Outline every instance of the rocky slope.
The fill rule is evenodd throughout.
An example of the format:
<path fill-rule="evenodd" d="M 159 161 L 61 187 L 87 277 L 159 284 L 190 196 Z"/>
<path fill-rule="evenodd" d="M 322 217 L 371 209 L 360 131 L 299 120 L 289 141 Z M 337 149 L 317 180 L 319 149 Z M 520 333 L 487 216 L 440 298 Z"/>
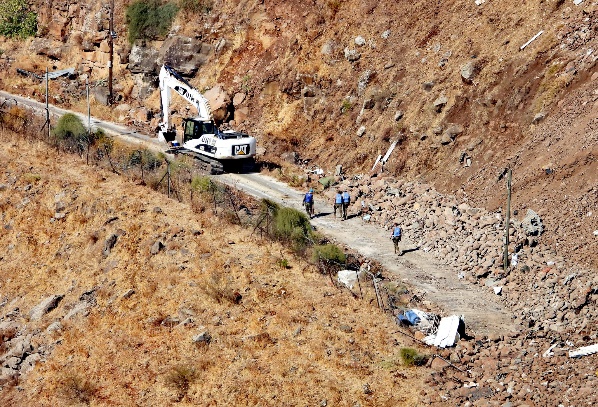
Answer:
<path fill-rule="evenodd" d="M 596 378 L 591 368 L 595 356 L 574 363 L 566 357 L 566 349 L 595 342 L 595 272 L 598 265 L 598 141 L 597 2 L 552 0 L 539 2 L 491 1 L 416 2 L 368 1 L 240 1 L 214 0 L 208 13 L 179 14 L 167 38 L 127 44 L 124 11 L 127 3 L 116 2 L 115 83 L 118 104 L 112 109 L 94 103 L 93 114 L 115 118 L 151 133 L 158 122 L 159 100 L 155 85 L 158 67 L 166 61 L 190 77 L 190 81 L 210 98 L 217 119 L 228 126 L 252 133 L 265 150 L 260 158 L 280 165 L 291 174 L 321 168 L 330 176 L 339 163 L 345 169 L 353 195 L 374 208 L 373 220 L 386 227 L 390 219 L 400 219 L 421 245 L 462 272 L 464 277 L 485 285 L 502 284 L 503 298 L 528 331 L 504 341 L 464 346 L 445 356 L 471 364 L 478 387 L 455 386 L 445 373 L 436 376 L 427 401 L 469 403 L 525 401 L 535 405 L 553 405 L 558 394 L 563 405 L 595 401 L 587 390 Z M 52 103 L 83 110 L 84 76 L 89 76 L 98 102 L 105 98 L 108 52 L 108 7 L 95 3 L 40 2 L 37 7 L 40 29 L 38 37 L 25 43 L 1 40 L 1 88 L 43 99 L 43 89 L 35 78 L 18 76 L 15 67 L 39 73 L 46 69 L 76 68 L 78 79 L 51 82 Z M 514 236 L 511 252 L 519 252 L 521 264 L 506 275 L 500 274 L 501 230 L 505 212 L 505 170 L 513 169 Z M 380 185 L 367 175 L 374 162 L 396 140 L 398 144 L 384 168 L 389 177 Z M 544 228 L 539 236 L 527 236 L 518 225 L 530 208 L 538 214 Z M 185 104 L 178 102 L 172 107 L 178 115 L 187 115 Z M 553 344 L 555 353 L 542 355 Z M 524 47 L 540 30 L 541 35 Z"/>
<path fill-rule="evenodd" d="M 516 205 L 546 213 L 552 241 L 562 251 L 586 250 L 579 257 L 586 259 L 595 246 L 578 245 L 574 225 L 596 224 L 595 215 L 586 216 L 596 201 L 596 89 L 597 5 L 589 0 L 577 5 L 559 0 L 537 3 L 457 1 L 441 5 L 420 1 L 409 5 L 390 1 L 267 2 L 212 0 L 199 14 L 180 11 L 167 37 L 156 41 L 127 42 L 126 3 L 115 2 L 115 32 L 114 87 L 118 103 L 113 110 L 94 105 L 94 113 L 137 125 L 152 134 L 159 117 L 159 97 L 155 86 L 159 65 L 169 62 L 210 98 L 216 119 L 226 125 L 251 133 L 265 150 L 262 159 L 280 163 L 282 153 L 294 152 L 293 160 L 324 169 L 330 175 L 339 163 L 350 173 L 366 172 L 394 140 L 399 143 L 384 169 L 391 175 L 416 176 L 434 184 L 443 193 L 465 193 L 473 204 L 493 210 L 504 205 L 504 190 L 496 184 L 505 167 L 513 168 Z M 4 40 L 2 88 L 43 98 L 43 90 L 34 79 L 17 77 L 15 67 L 41 73 L 45 69 L 76 67 L 77 80 L 59 80 L 51 84 L 52 101 L 60 105 L 84 109 L 84 77 L 89 75 L 97 100 L 104 101 L 108 57 L 108 6 L 85 2 L 72 3 L 56 2 L 38 4 L 39 36 L 23 44 Z M 189 114 L 183 101 L 174 103 L 175 117 Z M 541 30 L 542 34 L 522 49 L 523 45 Z"/>

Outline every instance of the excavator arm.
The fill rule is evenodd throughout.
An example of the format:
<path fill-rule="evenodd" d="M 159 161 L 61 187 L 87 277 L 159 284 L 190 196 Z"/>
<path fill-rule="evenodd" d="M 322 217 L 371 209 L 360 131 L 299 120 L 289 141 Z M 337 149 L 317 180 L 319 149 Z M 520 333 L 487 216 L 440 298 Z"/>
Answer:
<path fill-rule="evenodd" d="M 161 98 L 162 121 L 159 125 L 159 130 L 158 135 L 160 140 L 165 141 L 169 138 L 166 134 L 170 132 L 169 112 L 171 97 L 171 90 L 175 91 L 197 109 L 198 113 L 197 120 L 204 121 L 213 121 L 211 110 L 208 100 L 187 81 L 168 65 L 163 65 L 159 74 L 159 83 Z"/>

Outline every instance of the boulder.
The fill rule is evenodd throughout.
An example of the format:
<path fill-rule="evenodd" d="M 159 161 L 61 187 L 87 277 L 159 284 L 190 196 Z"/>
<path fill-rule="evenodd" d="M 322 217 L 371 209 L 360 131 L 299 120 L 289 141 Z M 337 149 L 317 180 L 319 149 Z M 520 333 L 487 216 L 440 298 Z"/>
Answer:
<path fill-rule="evenodd" d="M 527 213 L 524 219 L 522 220 L 521 225 L 523 229 L 528 236 L 538 236 L 542 234 L 544 228 L 541 220 L 539 216 L 536 212 L 531 209 L 528 209 Z"/>
<path fill-rule="evenodd" d="M 434 110 L 438 113 L 440 113 L 444 107 L 445 107 L 448 102 L 448 98 L 446 96 L 442 95 L 441 95 L 433 102 Z"/>
<path fill-rule="evenodd" d="M 214 120 L 218 122 L 222 122 L 226 120 L 228 115 L 228 106 L 231 102 L 230 97 L 221 85 L 218 85 L 204 92 L 204 97 L 208 100 L 211 108 Z"/>
<path fill-rule="evenodd" d="M 194 76 L 202 65 L 208 61 L 209 55 L 212 49 L 210 45 L 189 37 L 172 36 L 164 41 L 159 51 L 159 57 L 166 64 L 171 66 L 179 73 L 184 76 Z"/>
<path fill-rule="evenodd" d="M 478 67 L 474 61 L 469 61 L 460 68 L 460 72 L 463 83 L 464 82 L 468 84 L 472 84 L 474 79 L 478 73 L 479 71 Z"/>
<path fill-rule="evenodd" d="M 157 74 L 158 70 L 158 65 L 159 51 L 149 46 L 147 46 L 145 41 L 137 41 L 133 46 L 129 55 L 129 61 L 127 68 L 133 73 Z"/>
<path fill-rule="evenodd" d="M 161 241 L 157 241 L 151 246 L 150 250 L 150 254 L 155 255 L 159 253 L 165 246 L 164 245 Z"/>
<path fill-rule="evenodd" d="M 55 60 L 60 60 L 62 57 L 62 43 L 55 41 L 50 40 L 46 38 L 36 38 L 31 41 L 30 50 L 35 54 L 39 55 L 43 55 Z"/>
<path fill-rule="evenodd" d="M 64 296 L 62 295 L 53 295 L 48 297 L 43 300 L 30 311 L 29 316 L 31 320 L 38 320 L 42 318 L 46 314 L 58 306 L 59 302 L 61 301 Z"/>
<path fill-rule="evenodd" d="M 244 93 L 238 92 L 233 96 L 233 100 L 232 101 L 235 108 L 242 104 L 246 97 L 246 94 Z"/>
<path fill-rule="evenodd" d="M 353 49 L 349 49 L 348 47 L 344 49 L 344 55 L 346 59 L 350 62 L 354 62 L 359 60 L 361 56 L 361 54 L 357 51 Z"/>
<path fill-rule="evenodd" d="M 109 255 L 111 250 L 115 245 L 117 241 L 118 237 L 119 236 L 115 234 L 111 234 L 106 240 L 104 244 L 104 247 L 103 252 L 104 256 L 108 256 Z"/>

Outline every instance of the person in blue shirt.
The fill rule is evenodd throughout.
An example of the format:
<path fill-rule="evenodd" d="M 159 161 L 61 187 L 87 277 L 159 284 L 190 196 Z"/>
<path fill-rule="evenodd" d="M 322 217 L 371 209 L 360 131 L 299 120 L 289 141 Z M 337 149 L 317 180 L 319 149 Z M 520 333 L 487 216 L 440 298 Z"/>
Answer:
<path fill-rule="evenodd" d="M 342 216 L 345 221 L 347 218 L 347 211 L 351 200 L 350 195 L 346 189 L 342 194 Z"/>
<path fill-rule="evenodd" d="M 314 206 L 313 189 L 311 189 L 304 195 L 303 202 L 305 206 L 306 211 L 310 217 L 310 220 L 314 215 Z"/>
<path fill-rule="evenodd" d="M 402 231 L 400 226 L 395 222 L 393 226 L 393 230 L 392 233 L 391 238 L 394 244 L 394 250 L 396 255 L 398 253 L 399 256 L 402 256 L 403 253 L 399 246 L 399 242 L 401 241 L 402 235 Z"/>
<path fill-rule="evenodd" d="M 334 215 L 336 219 L 337 209 L 338 209 L 340 215 L 342 216 L 342 195 L 340 190 L 338 190 L 334 201 Z"/>

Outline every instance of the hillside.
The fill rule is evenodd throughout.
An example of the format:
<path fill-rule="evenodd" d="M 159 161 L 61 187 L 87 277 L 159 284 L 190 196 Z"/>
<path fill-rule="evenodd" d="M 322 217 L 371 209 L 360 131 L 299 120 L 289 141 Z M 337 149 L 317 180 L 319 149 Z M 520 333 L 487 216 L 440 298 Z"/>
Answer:
<path fill-rule="evenodd" d="M 424 369 L 402 368 L 399 355 L 403 338 L 393 337 L 394 323 L 366 301 L 360 301 L 333 286 L 309 264 L 274 243 L 261 240 L 248 229 L 225 224 L 208 210 L 201 214 L 172 199 L 106 171 L 82 165 L 79 158 L 59 155 L 42 144 L 19 144 L 16 137 L 2 132 L 1 160 L 7 164 L 0 177 L 0 205 L 2 209 L 0 301 L 3 370 L 0 397 L 1 405 L 168 405 L 177 401 L 182 405 L 309 405 L 327 402 L 336 405 L 417 405 Z M 17 373 L 13 382 L 5 379 L 14 362 Z M 280 258 L 287 258 L 289 268 L 280 267 Z"/>
<path fill-rule="evenodd" d="M 355 405 L 574 405 L 595 404 L 596 356 L 572 359 L 566 351 L 596 343 L 598 234 L 598 4 L 594 0 L 405 2 L 358 0 L 279 1 L 179 0 L 180 9 L 165 34 L 130 42 L 126 13 L 132 1 L 114 1 L 114 105 L 106 106 L 109 51 L 109 6 L 98 2 L 30 2 L 37 17 L 37 36 L 24 39 L 0 37 L 0 89 L 44 101 L 46 88 L 39 76 L 47 70 L 74 68 L 75 74 L 49 81 L 51 104 L 86 113 L 85 81 L 91 83 L 92 115 L 133 127 L 142 134 L 154 134 L 161 114 L 157 75 L 163 62 L 172 65 L 208 98 L 219 125 L 256 136 L 263 170 L 296 187 L 318 187 L 318 199 L 332 198 L 310 171 L 321 168 L 328 177 L 342 164 L 345 179 L 335 179 L 354 196 L 356 214 L 363 199 L 373 208 L 372 224 L 383 230 L 399 218 L 422 256 L 433 256 L 446 267 L 446 277 L 456 275 L 490 293 L 492 284 L 505 285 L 500 300 L 522 331 L 465 341 L 440 355 L 469 371 L 461 375 L 438 358 L 426 368 L 411 370 L 399 366 L 398 350 L 414 342 L 391 334 L 397 326 L 373 307 L 333 288 L 305 259 L 293 257 L 287 249 L 211 216 L 210 205 L 190 206 L 149 190 L 138 177 L 120 178 L 105 169 L 85 167 L 82 159 L 60 155 L 42 144 L 21 144 L 27 133 L 2 132 L 0 187 L 1 235 L 0 325 L 4 349 L 2 378 L 21 368 L 28 376 L 1 384 L 0 400 L 12 405 L 105 404 L 138 404 Z M 503 275 L 501 254 L 506 206 L 506 169 L 513 171 L 510 253 L 519 252 L 520 262 Z M 520 221 L 530 209 L 538 215 L 544 229 L 534 237 L 525 234 Z M 194 112 L 178 97 L 170 109 L 176 124 Z M 393 142 L 398 142 L 383 170 L 370 170 Z M 58 305 L 38 320 L 34 306 Z M 213 338 L 207 345 L 192 341 L 205 330 Z M 399 267 L 413 267 L 408 256 L 398 261 Z M 283 259 L 290 260 L 291 269 L 280 268 Z"/>
<path fill-rule="evenodd" d="M 191 82 L 210 98 L 216 118 L 225 125 L 256 135 L 264 161 L 280 164 L 301 175 L 303 170 L 319 167 L 331 175 L 340 163 L 348 174 L 366 172 L 395 139 L 400 141 L 385 168 L 387 174 L 425 180 L 444 193 L 464 195 L 472 204 L 493 210 L 504 207 L 505 192 L 500 176 L 506 167 L 513 168 L 514 210 L 534 209 L 546 219 L 549 243 L 596 267 L 596 242 L 591 233 L 598 228 L 594 210 L 597 204 L 597 102 L 597 6 L 588 0 L 578 5 L 562 1 L 529 2 L 457 1 L 441 4 L 358 1 L 268 2 L 193 1 L 198 7 L 179 11 L 168 34 L 156 40 L 127 42 L 126 4 L 116 1 L 115 24 L 114 91 L 117 102 L 113 110 L 94 102 L 92 114 L 122 121 L 152 135 L 158 122 L 160 104 L 155 82 L 160 64 L 168 63 L 189 77 Z M 109 6 L 79 1 L 71 6 L 54 2 L 38 4 L 38 37 L 23 43 L 5 39 L 1 44 L 3 73 L 0 88 L 42 99 L 44 91 L 38 80 L 17 75 L 16 68 L 36 72 L 75 67 L 77 79 L 51 81 L 52 103 L 85 111 L 85 77 L 89 75 L 96 100 L 104 101 L 107 74 Z M 172 107 L 176 118 L 190 113 L 180 99 Z M 542 30 L 542 34 L 523 49 L 524 44 Z"/>

